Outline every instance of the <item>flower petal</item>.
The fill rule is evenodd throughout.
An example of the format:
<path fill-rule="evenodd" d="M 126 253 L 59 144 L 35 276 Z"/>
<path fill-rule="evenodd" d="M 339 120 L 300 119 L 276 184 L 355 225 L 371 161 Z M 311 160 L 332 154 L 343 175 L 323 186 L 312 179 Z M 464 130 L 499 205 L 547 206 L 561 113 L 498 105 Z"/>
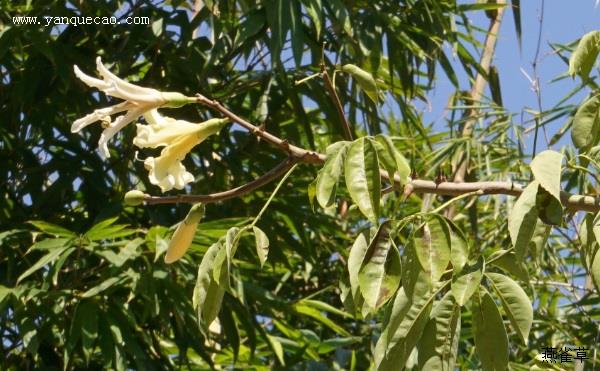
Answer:
<path fill-rule="evenodd" d="M 173 159 L 166 157 L 160 156 L 156 158 L 152 157 L 146 158 L 144 162 L 145 167 L 149 170 L 149 179 L 151 183 L 160 187 L 163 193 L 168 191 L 174 188 L 179 190 L 183 189 L 186 184 L 194 181 L 194 177 L 191 173 L 187 172 L 185 167 L 180 160 L 169 161 Z"/>
<path fill-rule="evenodd" d="M 202 126 L 198 124 L 194 124 L 183 120 L 176 120 L 169 117 L 162 116 L 155 110 L 144 113 L 144 118 L 152 125 L 147 125 L 137 124 L 137 135 L 134 139 L 133 144 L 140 148 L 155 148 L 168 145 L 183 136 L 191 135 L 198 131 L 202 130 Z"/>
<path fill-rule="evenodd" d="M 128 102 L 121 102 L 119 104 L 104 108 L 94 110 L 93 112 L 73 122 L 71 129 L 72 133 L 78 132 L 85 127 L 97 121 L 103 120 L 112 115 L 118 113 L 119 113 L 130 109 L 134 107 Z"/>
<path fill-rule="evenodd" d="M 97 88 L 102 91 L 107 89 L 110 87 L 110 83 L 107 82 L 90 76 L 82 72 L 77 65 L 74 65 L 74 72 L 76 76 L 86 84 L 91 87 L 93 87 Z"/>
<path fill-rule="evenodd" d="M 108 150 L 107 143 L 117 132 L 123 128 L 128 124 L 136 119 L 143 114 L 143 112 L 148 108 L 142 107 L 138 107 L 130 110 L 124 115 L 119 116 L 109 127 L 104 130 L 100 137 L 98 144 L 100 151 L 104 158 L 109 158 L 110 154 Z"/>
<path fill-rule="evenodd" d="M 120 78 L 112 73 L 103 65 L 100 57 L 97 57 L 96 62 L 98 72 L 110 86 L 106 91 L 107 94 L 127 100 L 149 103 L 154 103 L 161 105 L 165 103 L 161 93 L 158 90 L 149 88 L 141 87 L 130 83 Z"/>

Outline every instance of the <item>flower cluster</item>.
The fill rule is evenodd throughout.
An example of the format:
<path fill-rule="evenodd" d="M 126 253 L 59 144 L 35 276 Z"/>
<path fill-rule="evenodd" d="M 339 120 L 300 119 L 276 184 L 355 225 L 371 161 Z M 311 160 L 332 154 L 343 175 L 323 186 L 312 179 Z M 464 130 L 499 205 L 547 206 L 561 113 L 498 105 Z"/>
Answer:
<path fill-rule="evenodd" d="M 98 56 L 96 63 L 98 72 L 102 79 L 95 78 L 85 74 L 75 64 L 74 69 L 76 76 L 89 86 L 98 89 L 108 95 L 125 101 L 109 107 L 98 109 L 74 122 L 71 128 L 71 132 L 78 132 L 89 125 L 99 121 L 103 123 L 104 128 L 98 143 L 101 155 L 106 158 L 110 157 L 107 143 L 121 129 L 143 116 L 148 125 L 137 124 L 137 135 L 132 143 L 140 148 L 157 148 L 164 147 L 158 157 L 147 157 L 143 163 L 149 171 L 150 182 L 160 187 L 162 192 L 174 189 L 182 189 L 188 183 L 194 181 L 193 175 L 189 173 L 181 162 L 190 151 L 209 136 L 219 132 L 228 121 L 227 119 L 213 119 L 197 124 L 162 116 L 157 109 L 161 107 L 179 107 L 196 100 L 176 92 L 161 92 L 157 90 L 138 86 L 121 79 L 109 71 Z M 123 113 L 112 121 L 112 115 Z"/>

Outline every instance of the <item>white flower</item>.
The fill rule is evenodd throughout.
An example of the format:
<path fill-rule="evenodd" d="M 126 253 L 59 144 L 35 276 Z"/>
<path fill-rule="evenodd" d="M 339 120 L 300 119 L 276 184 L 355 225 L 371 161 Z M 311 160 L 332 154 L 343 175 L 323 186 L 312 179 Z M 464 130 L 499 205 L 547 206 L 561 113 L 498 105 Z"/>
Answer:
<path fill-rule="evenodd" d="M 98 109 L 73 123 L 71 129 L 74 133 L 95 122 L 102 121 L 106 125 L 98 143 L 101 153 L 105 157 L 110 157 L 107 143 L 116 133 L 128 124 L 135 120 L 146 112 L 163 106 L 178 107 L 194 101 L 194 99 L 175 92 L 161 92 L 157 90 L 138 86 L 121 79 L 112 73 L 103 65 L 100 56 L 96 61 L 98 72 L 103 79 L 98 79 L 85 74 L 75 64 L 74 69 L 76 76 L 89 86 L 97 88 L 110 96 L 125 100 L 120 103 L 109 107 Z M 126 112 L 112 121 L 111 116 L 122 112 Z"/>
<path fill-rule="evenodd" d="M 183 189 L 186 184 L 194 181 L 194 176 L 188 172 L 181 162 L 192 149 L 208 137 L 218 132 L 229 121 L 225 119 L 211 119 L 201 123 L 195 124 L 162 116 L 154 109 L 144 115 L 149 125 L 137 125 L 137 135 L 133 143 L 140 148 L 153 148 L 164 147 L 159 157 L 149 157 L 144 160 L 144 165 L 149 171 L 149 179 L 151 183 L 160 186 L 162 193 L 172 189 Z"/>

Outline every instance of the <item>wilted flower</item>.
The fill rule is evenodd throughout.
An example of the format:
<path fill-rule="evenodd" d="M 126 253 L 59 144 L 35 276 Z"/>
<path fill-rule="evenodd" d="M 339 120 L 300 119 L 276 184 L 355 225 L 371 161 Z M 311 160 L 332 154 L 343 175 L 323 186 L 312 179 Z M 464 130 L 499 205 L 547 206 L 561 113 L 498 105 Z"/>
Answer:
<path fill-rule="evenodd" d="M 191 244 L 197 228 L 198 224 L 204 215 L 205 209 L 204 204 L 196 204 L 191 208 L 186 217 L 178 226 L 170 241 L 164 260 L 168 264 L 172 263 L 180 259 L 185 253 Z"/>
<path fill-rule="evenodd" d="M 194 101 L 194 99 L 175 92 L 161 92 L 154 89 L 142 87 L 129 83 L 113 74 L 103 65 L 100 56 L 96 61 L 98 72 L 103 79 L 98 79 L 85 74 L 75 64 L 74 69 L 76 76 L 89 86 L 97 88 L 112 97 L 123 99 L 125 101 L 109 107 L 99 109 L 75 121 L 71 128 L 71 132 L 78 132 L 86 126 L 98 121 L 105 123 L 105 128 L 98 143 L 101 153 L 105 157 L 110 157 L 107 142 L 121 129 L 148 111 L 164 106 L 173 107 L 178 107 Z M 110 116 L 122 112 L 126 112 L 112 121 Z"/>
<path fill-rule="evenodd" d="M 187 184 L 194 180 L 193 174 L 189 173 L 181 162 L 192 149 L 208 137 L 218 132 L 227 123 L 229 119 L 211 119 L 201 123 L 195 124 L 182 120 L 178 120 L 160 115 L 155 109 L 144 114 L 145 118 L 149 125 L 137 124 L 137 135 L 133 143 L 140 148 L 153 148 L 164 147 L 159 157 L 149 157 L 144 160 L 144 165 L 149 171 L 149 178 L 151 183 L 160 186 L 162 193 L 174 188 L 181 189 Z"/>

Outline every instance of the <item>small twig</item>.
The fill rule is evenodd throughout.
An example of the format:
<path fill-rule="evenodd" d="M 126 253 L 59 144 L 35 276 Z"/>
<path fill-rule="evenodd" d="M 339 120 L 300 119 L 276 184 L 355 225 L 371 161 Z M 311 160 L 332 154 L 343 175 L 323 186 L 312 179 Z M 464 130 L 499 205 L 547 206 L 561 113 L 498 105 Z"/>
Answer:
<path fill-rule="evenodd" d="M 262 208 L 252 222 L 248 228 L 250 228 L 254 227 L 257 222 L 261 217 L 268 207 L 274 197 L 285 182 L 298 165 L 296 162 L 288 171 L 287 171 L 274 190 Z"/>
<path fill-rule="evenodd" d="M 349 123 L 345 115 L 342 103 L 341 102 L 333 84 L 325 67 L 324 62 L 321 66 L 321 75 L 325 83 L 325 86 L 336 108 L 338 115 L 338 117 L 343 127 L 344 136 L 346 140 L 353 140 L 353 136 L 350 127 Z"/>
<path fill-rule="evenodd" d="M 288 158 L 273 169 L 253 181 L 238 187 L 222 192 L 205 195 L 183 195 L 159 197 L 157 196 L 148 196 L 144 198 L 145 203 L 150 205 L 159 204 L 188 203 L 192 204 L 201 202 L 204 203 L 212 203 L 237 197 L 251 192 L 277 179 L 298 163 L 298 160 L 293 158 Z"/>
<path fill-rule="evenodd" d="M 547 143 L 548 140 L 545 128 L 542 124 L 542 102 L 541 89 L 538 71 L 539 54 L 540 52 L 542 36 L 544 13 L 545 4 L 545 0 L 542 0 L 539 21 L 539 26 L 537 43 L 534 58 L 532 64 L 534 79 L 532 85 L 533 90 L 536 95 L 536 100 L 538 108 L 538 113 L 535 118 L 535 129 L 533 145 L 533 149 L 532 158 L 535 158 L 536 154 L 537 147 L 537 143 L 539 127 L 541 126 L 543 127 L 544 132 Z"/>

